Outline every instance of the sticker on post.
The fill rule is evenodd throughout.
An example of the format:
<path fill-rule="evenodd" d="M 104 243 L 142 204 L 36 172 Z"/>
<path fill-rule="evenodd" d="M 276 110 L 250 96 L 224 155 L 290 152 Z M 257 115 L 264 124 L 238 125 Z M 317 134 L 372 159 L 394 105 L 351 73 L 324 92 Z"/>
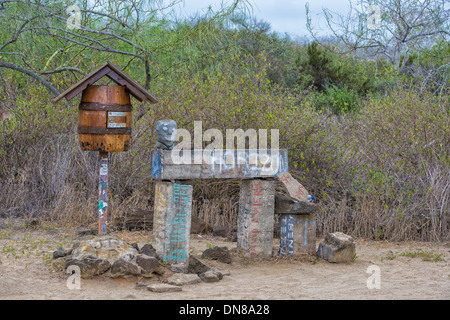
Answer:
<path fill-rule="evenodd" d="M 107 127 L 110 128 L 126 128 L 126 112 L 110 112 L 112 111 L 108 112 L 108 116 Z"/>

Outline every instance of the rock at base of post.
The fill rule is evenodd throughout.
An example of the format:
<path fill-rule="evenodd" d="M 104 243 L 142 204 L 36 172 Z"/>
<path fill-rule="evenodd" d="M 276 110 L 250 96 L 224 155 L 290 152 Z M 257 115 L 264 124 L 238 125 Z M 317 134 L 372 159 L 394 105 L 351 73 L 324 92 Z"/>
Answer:
<path fill-rule="evenodd" d="M 326 237 L 324 242 L 319 244 L 319 247 L 317 252 L 319 257 L 333 263 L 349 263 L 354 261 L 356 251 L 355 246 L 354 240 L 352 237 L 341 232 L 337 232 L 333 233 L 328 233 Z"/>

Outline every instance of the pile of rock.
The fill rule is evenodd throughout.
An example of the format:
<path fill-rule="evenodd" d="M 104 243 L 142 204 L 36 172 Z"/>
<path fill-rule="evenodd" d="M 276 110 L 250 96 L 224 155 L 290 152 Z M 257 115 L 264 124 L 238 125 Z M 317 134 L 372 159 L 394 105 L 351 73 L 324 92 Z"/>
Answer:
<path fill-rule="evenodd" d="M 177 265 L 171 265 L 170 270 L 174 273 L 165 279 L 164 283 L 152 284 L 147 284 L 144 282 L 138 282 L 136 288 L 140 289 L 145 288 L 150 291 L 157 292 L 168 292 L 181 291 L 183 285 L 190 285 L 204 282 L 208 283 L 217 282 L 223 279 L 223 277 L 230 274 L 228 270 L 220 270 L 209 266 L 197 258 L 191 255 L 189 258 L 187 269 Z M 227 262 L 224 263 L 231 263 L 231 258 L 227 256 L 226 252 L 229 254 L 227 247 L 216 247 L 213 249 L 206 249 L 201 258 L 205 258 L 223 261 L 222 258 Z M 219 255 L 215 254 L 217 252 L 221 252 Z M 211 255 L 210 252 L 215 252 Z"/>
<path fill-rule="evenodd" d="M 91 278 L 108 272 L 110 276 L 114 278 L 121 277 L 128 277 L 137 276 L 150 277 L 155 274 L 163 274 L 164 272 L 161 267 L 160 261 L 157 256 L 155 251 L 150 244 L 146 244 L 140 250 L 136 244 L 129 244 L 124 241 L 108 236 L 103 236 L 88 240 L 83 241 L 77 244 L 70 250 L 59 249 L 53 253 L 54 258 L 68 256 L 64 264 L 64 270 L 72 265 L 79 266 L 82 278 Z"/>
<path fill-rule="evenodd" d="M 137 282 L 136 289 L 145 288 L 156 292 L 179 291 L 182 285 L 193 284 L 203 282 L 216 282 L 222 279 L 224 275 L 228 275 L 229 271 L 223 271 L 212 268 L 194 256 L 190 256 L 188 267 L 180 268 L 176 265 L 167 265 L 160 259 L 151 244 L 145 244 L 140 249 L 136 243 L 130 244 L 110 236 L 102 236 L 90 240 L 86 240 L 74 245 L 72 249 L 66 250 L 60 248 L 52 253 L 55 260 L 65 256 L 64 270 L 74 265 L 79 267 L 83 279 L 91 278 L 95 276 L 104 275 L 114 278 L 135 278 L 139 279 L 152 277 L 156 274 L 160 276 L 164 275 L 163 283 L 151 285 L 143 281 Z M 204 250 L 202 258 L 219 260 L 231 264 L 231 257 L 226 247 Z"/>

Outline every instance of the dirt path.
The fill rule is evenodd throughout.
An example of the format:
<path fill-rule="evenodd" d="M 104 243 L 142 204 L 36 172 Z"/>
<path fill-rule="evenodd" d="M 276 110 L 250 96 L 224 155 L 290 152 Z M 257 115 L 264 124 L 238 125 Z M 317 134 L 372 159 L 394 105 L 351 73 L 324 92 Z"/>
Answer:
<path fill-rule="evenodd" d="M 81 279 L 81 288 L 71 290 L 66 286 L 69 275 L 57 269 L 61 262 L 51 259 L 51 253 L 60 246 L 67 248 L 75 241 L 70 233 L 48 227 L 40 227 L 37 231 L 24 228 L 13 228 L 4 224 L 0 230 L 0 299 L 162 299 L 166 300 L 199 299 L 262 299 L 266 300 L 287 299 L 403 299 L 450 299 L 450 244 L 410 243 L 394 243 L 357 240 L 357 258 L 353 264 L 333 264 L 310 257 L 305 259 L 248 261 L 234 253 L 232 265 L 208 261 L 208 263 L 230 271 L 230 275 L 215 283 L 205 283 L 183 286 L 181 292 L 171 293 L 155 293 L 145 290 L 136 289 L 136 279 L 131 280 L 100 277 L 89 280 Z M 226 246 L 230 249 L 236 248 L 236 244 L 217 237 L 191 235 L 191 254 L 200 255 L 203 250 L 213 245 Z M 151 232 L 123 232 L 112 234 L 119 238 L 142 245 L 151 241 Z M 380 289 L 368 289 L 367 282 L 371 274 L 367 272 L 368 266 L 376 265 L 380 272 Z M 423 255 L 414 257 L 415 252 Z M 275 248 L 279 244 L 275 241 Z M 156 278 L 150 281 L 156 282 Z"/>

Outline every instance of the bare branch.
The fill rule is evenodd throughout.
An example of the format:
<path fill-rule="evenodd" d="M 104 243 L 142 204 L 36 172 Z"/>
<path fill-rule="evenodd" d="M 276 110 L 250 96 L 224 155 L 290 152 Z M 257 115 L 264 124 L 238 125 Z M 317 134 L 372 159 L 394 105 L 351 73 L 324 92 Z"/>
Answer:
<path fill-rule="evenodd" d="M 89 44 L 74 40 L 74 39 L 57 34 L 49 32 L 45 32 L 47 33 L 40 33 L 43 35 L 47 35 L 60 38 L 79 45 L 87 47 L 94 50 L 107 52 L 125 55 L 137 57 L 143 60 L 143 56 L 136 54 L 119 50 L 113 49 L 104 45 L 101 46 L 103 47 L 97 47 L 89 45 Z"/>
<path fill-rule="evenodd" d="M 66 71 L 70 71 L 77 72 L 83 75 L 84 75 L 84 72 L 81 70 L 77 68 L 71 67 L 62 67 L 52 70 L 46 71 L 42 71 L 41 74 L 49 74 L 60 73 Z"/>
<path fill-rule="evenodd" d="M 61 93 L 52 85 L 46 80 L 34 72 L 30 70 L 21 67 L 13 64 L 4 62 L 0 62 L 0 68 L 6 68 L 18 71 L 27 75 L 43 84 L 50 92 L 57 96 Z"/>
<path fill-rule="evenodd" d="M 325 19 L 327 27 L 332 33 L 339 44 L 343 44 L 351 51 L 362 49 L 368 54 L 368 49 L 378 48 L 375 52 L 371 49 L 370 54 L 374 56 L 381 54 L 386 55 L 393 63 L 397 62 L 401 55 L 412 51 L 421 49 L 438 36 L 449 37 L 448 25 L 449 10 L 445 8 L 445 0 L 413 0 L 409 1 L 391 0 L 379 0 L 375 2 L 368 0 L 359 0 L 355 1 L 361 6 L 359 10 L 351 4 L 353 0 L 349 0 L 350 6 L 350 11 L 346 17 L 336 13 L 331 14 L 329 10 L 323 9 L 322 14 Z M 369 28 L 367 21 L 370 17 L 366 11 L 369 5 L 375 5 L 379 7 L 381 12 L 381 24 L 377 29 Z M 308 30 L 315 40 L 320 43 L 313 28 L 309 14 L 309 8 L 307 5 L 307 26 Z"/>

